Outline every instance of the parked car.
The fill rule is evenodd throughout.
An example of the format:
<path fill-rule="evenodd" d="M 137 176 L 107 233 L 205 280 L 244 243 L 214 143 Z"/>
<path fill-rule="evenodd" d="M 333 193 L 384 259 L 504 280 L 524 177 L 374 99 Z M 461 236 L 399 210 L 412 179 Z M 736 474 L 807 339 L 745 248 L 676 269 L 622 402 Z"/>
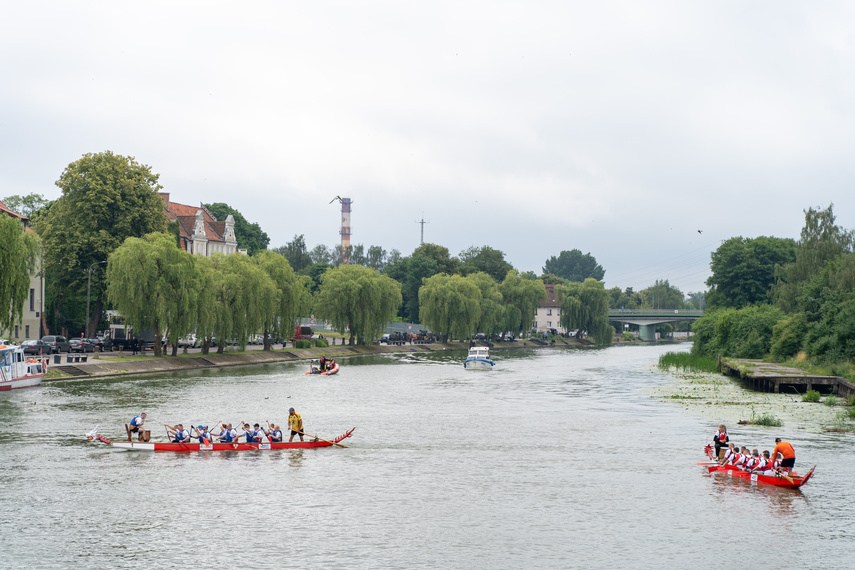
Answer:
<path fill-rule="evenodd" d="M 68 340 L 66 337 L 59 335 L 45 335 L 41 340 L 50 346 L 52 353 L 69 352 L 70 350 L 70 345 Z"/>
<path fill-rule="evenodd" d="M 388 333 L 386 333 L 382 335 L 380 339 L 380 343 L 388 343 L 390 338 L 390 334 Z"/>
<path fill-rule="evenodd" d="M 24 354 L 35 355 L 46 355 L 51 353 L 51 347 L 41 340 L 39 338 L 34 340 L 26 340 L 21 345 L 24 351 Z"/>
<path fill-rule="evenodd" d="M 108 337 L 106 338 L 92 338 L 86 339 L 91 343 L 101 352 L 108 351 L 112 350 L 112 340 Z"/>
<path fill-rule="evenodd" d="M 199 346 L 199 342 L 195 334 L 190 334 L 184 337 L 180 337 L 177 342 L 177 346 L 180 348 L 186 347 L 190 348 L 194 348 Z"/>
<path fill-rule="evenodd" d="M 94 352 L 95 350 L 95 346 L 89 339 L 83 338 L 74 338 L 69 341 L 70 348 L 69 352 L 81 352 L 79 353 Z"/>

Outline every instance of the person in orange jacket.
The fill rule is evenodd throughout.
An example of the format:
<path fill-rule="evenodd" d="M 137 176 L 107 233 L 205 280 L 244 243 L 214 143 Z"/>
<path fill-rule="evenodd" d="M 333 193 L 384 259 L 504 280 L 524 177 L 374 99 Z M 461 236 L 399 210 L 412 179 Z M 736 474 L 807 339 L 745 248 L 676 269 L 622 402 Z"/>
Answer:
<path fill-rule="evenodd" d="M 771 454 L 773 461 L 779 452 L 782 455 L 781 468 L 786 469 L 788 477 L 792 475 L 792 470 L 794 466 L 795 458 L 795 454 L 793 446 L 789 442 L 783 441 L 779 438 L 775 438 L 776 446 Z"/>

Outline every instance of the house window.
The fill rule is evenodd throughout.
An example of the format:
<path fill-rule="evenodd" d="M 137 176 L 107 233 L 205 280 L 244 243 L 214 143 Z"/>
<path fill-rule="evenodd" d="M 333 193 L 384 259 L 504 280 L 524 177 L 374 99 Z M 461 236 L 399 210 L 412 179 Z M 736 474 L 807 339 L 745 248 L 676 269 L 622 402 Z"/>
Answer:
<path fill-rule="evenodd" d="M 547 321 L 547 328 L 552 328 L 552 323 L 551 321 Z"/>
<path fill-rule="evenodd" d="M 536 321 L 535 320 L 533 325 L 535 329 L 536 328 L 538 327 L 538 322 Z"/>
<path fill-rule="evenodd" d="M 30 337 L 30 325 L 25 325 L 25 337 L 28 338 Z"/>
<path fill-rule="evenodd" d="M 15 338 L 19 338 L 19 325 L 15 325 L 14 330 L 14 336 Z"/>
<path fill-rule="evenodd" d="M 551 309 L 547 309 L 547 316 L 551 316 L 552 314 L 552 309 L 550 308 Z"/>
<path fill-rule="evenodd" d="M 34 296 L 35 290 L 31 288 L 30 291 L 29 301 L 30 307 L 30 311 L 34 311 Z"/>

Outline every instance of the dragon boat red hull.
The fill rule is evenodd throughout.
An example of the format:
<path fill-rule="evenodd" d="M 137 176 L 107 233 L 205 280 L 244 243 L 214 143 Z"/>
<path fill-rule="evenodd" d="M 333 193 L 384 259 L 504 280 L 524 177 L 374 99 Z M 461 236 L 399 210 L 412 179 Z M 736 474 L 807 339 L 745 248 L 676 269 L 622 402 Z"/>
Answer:
<path fill-rule="evenodd" d="M 720 465 L 716 464 L 707 466 L 709 473 L 722 473 L 730 477 L 736 478 L 748 481 L 752 483 L 760 483 L 787 488 L 798 488 L 805 484 L 813 475 L 816 466 L 813 466 L 807 474 L 803 476 L 799 476 L 794 471 L 792 476 L 780 475 L 766 475 L 759 473 L 746 471 L 732 465 Z M 711 460 L 715 461 L 711 446 L 707 445 L 705 449 L 708 456 Z"/>
<path fill-rule="evenodd" d="M 115 448 L 142 451 L 198 452 L 213 451 L 264 451 L 284 449 L 300 449 L 326 447 L 332 446 L 351 436 L 355 428 L 352 429 L 333 440 L 309 439 L 301 441 L 274 443 L 213 443 L 207 444 L 197 443 L 145 442 L 121 441 L 112 441 L 104 436 L 96 433 L 88 436 L 91 441 L 99 441 Z"/>

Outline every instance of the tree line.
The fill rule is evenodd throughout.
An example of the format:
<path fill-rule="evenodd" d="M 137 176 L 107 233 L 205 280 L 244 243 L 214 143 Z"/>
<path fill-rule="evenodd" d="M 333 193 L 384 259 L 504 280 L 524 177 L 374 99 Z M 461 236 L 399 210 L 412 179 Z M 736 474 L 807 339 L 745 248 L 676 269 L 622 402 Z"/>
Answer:
<path fill-rule="evenodd" d="M 67 166 L 56 183 L 63 195 L 51 202 L 38 195 L 7 197 L 10 205 L 29 215 L 43 246 L 41 250 L 46 287 L 46 322 L 55 329 L 83 330 L 86 302 L 91 299 L 91 316 L 85 336 L 92 336 L 104 323 L 105 308 L 112 307 L 124 315 L 129 323 L 167 335 L 171 341 L 193 330 L 202 338 L 234 339 L 240 344 L 259 331 L 270 337 L 290 334 L 293 323 L 310 312 L 353 335 L 351 342 L 367 342 L 391 319 L 421 323 L 447 338 L 465 338 L 474 334 L 524 333 L 530 329 L 536 308 L 545 298 L 544 283 L 555 284 L 562 315 L 561 326 L 583 330 L 603 341 L 606 337 L 608 308 L 616 303 L 665 305 L 681 293 L 658 281 L 651 295 L 602 289 L 605 271 L 592 255 L 573 248 L 545 260 L 542 274 L 516 271 L 500 251 L 489 246 L 473 246 L 453 257 L 444 246 L 426 243 L 407 256 L 376 246 L 354 245 L 346 252 L 319 244 L 310 250 L 301 234 L 283 246 L 269 250 L 269 236 L 235 209 L 221 202 L 204 205 L 218 219 L 234 215 L 237 244 L 250 255 L 208 259 L 191 256 L 178 247 L 178 228 L 164 218 L 158 174 L 134 159 L 108 152 L 87 154 Z"/>

